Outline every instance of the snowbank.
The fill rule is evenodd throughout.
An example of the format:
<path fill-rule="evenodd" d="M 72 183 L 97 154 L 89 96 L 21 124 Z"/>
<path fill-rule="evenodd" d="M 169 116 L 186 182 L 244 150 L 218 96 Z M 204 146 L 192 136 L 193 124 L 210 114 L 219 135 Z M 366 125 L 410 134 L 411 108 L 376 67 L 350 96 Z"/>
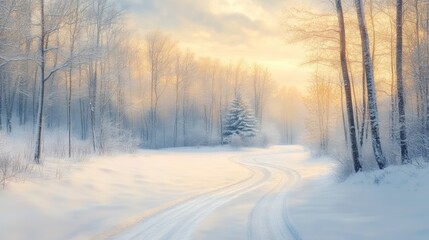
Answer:
<path fill-rule="evenodd" d="M 302 234 L 303 239 L 354 239 L 358 240 L 365 239 L 378 239 L 401 240 L 405 239 L 422 240 L 429 240 L 429 186 L 429 167 L 425 165 L 409 165 L 405 166 L 391 166 L 383 170 L 359 173 L 352 176 L 343 183 L 336 183 L 333 176 L 322 176 L 306 184 L 292 193 L 291 197 L 292 201 L 290 206 L 292 219 L 294 219 L 297 228 Z"/>

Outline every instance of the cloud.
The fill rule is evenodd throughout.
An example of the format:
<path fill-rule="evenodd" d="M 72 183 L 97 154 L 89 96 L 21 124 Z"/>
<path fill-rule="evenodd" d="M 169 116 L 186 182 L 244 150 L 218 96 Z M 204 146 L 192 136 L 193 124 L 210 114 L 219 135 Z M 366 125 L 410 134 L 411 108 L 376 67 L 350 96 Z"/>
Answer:
<path fill-rule="evenodd" d="M 251 63 L 257 61 L 263 64 L 272 65 L 273 75 L 280 79 L 285 79 L 305 76 L 308 69 L 302 70 L 299 64 L 305 60 L 303 50 L 285 44 L 280 25 L 282 10 L 293 2 L 301 2 L 296 0 L 207 0 L 203 1 L 187 0 L 121 0 L 120 3 L 134 23 L 143 33 L 156 29 L 167 32 L 179 41 L 180 45 L 193 50 L 197 55 L 220 58 L 225 61 L 243 59 Z"/>
<path fill-rule="evenodd" d="M 210 33 L 214 37 L 221 43 L 229 44 L 243 42 L 250 37 L 254 37 L 255 33 L 262 35 L 271 35 L 274 31 L 267 22 L 269 19 L 253 19 L 248 14 L 236 11 L 219 11 L 215 12 L 211 10 L 222 6 L 234 8 L 234 4 L 228 4 L 227 1 L 216 1 L 212 0 L 206 1 L 174 0 L 152 1 L 154 0 L 123 0 L 123 4 L 138 20 L 143 28 L 148 29 L 153 29 L 155 28 L 168 31 L 178 35 L 191 34 L 194 32 L 202 31 Z"/>

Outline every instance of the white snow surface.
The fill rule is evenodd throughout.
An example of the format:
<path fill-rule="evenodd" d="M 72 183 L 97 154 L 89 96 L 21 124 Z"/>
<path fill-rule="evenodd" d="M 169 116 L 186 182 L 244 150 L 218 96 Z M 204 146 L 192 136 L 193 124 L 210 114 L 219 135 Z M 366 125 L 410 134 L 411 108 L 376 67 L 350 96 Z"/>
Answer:
<path fill-rule="evenodd" d="M 237 149 L 222 147 L 183 148 L 160 150 L 143 150 L 133 154 L 95 157 L 88 161 L 77 163 L 68 163 L 64 160 L 47 162 L 39 171 L 39 176 L 29 178 L 24 182 L 9 183 L 5 190 L 0 190 L 0 239 L 170 239 L 258 239 L 262 240 L 279 239 L 429 239 L 429 169 L 426 165 L 420 166 L 415 165 L 390 167 L 385 170 L 356 174 L 343 183 L 336 183 L 333 171 L 334 162 L 328 158 L 313 158 L 302 146 L 274 146 L 266 149 L 249 148 Z"/>

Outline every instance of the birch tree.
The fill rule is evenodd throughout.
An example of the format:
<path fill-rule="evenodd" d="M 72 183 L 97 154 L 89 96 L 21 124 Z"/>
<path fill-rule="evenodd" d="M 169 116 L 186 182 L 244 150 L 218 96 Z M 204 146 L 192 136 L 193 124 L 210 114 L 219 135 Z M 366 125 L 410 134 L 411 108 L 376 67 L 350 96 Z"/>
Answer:
<path fill-rule="evenodd" d="M 336 0 L 335 3 L 336 6 L 338 19 L 340 40 L 340 57 L 343 80 L 343 83 L 346 100 L 346 104 L 348 120 L 348 129 L 351 145 L 351 150 L 355 172 L 358 172 L 362 170 L 362 167 L 360 163 L 359 156 L 358 144 L 357 140 L 354 113 L 353 106 L 351 89 L 350 85 L 349 72 L 347 64 L 346 53 L 346 38 L 342 5 L 342 0 Z"/>
<path fill-rule="evenodd" d="M 36 136 L 35 142 L 34 159 L 35 163 L 39 164 L 40 162 L 41 146 L 41 142 L 43 122 L 44 93 L 45 89 L 45 83 L 47 79 L 45 76 L 46 54 L 47 49 L 46 48 L 47 34 L 45 22 L 45 5 L 44 0 L 40 0 L 39 4 L 40 10 L 40 23 L 39 44 L 39 64 L 40 70 L 39 68 L 40 73 L 39 86 L 39 100 L 36 123 L 35 128 L 36 126 L 35 138 Z"/>
<path fill-rule="evenodd" d="M 396 45 L 396 61 L 397 83 L 398 105 L 399 116 L 400 136 L 401 158 L 403 164 L 409 163 L 408 151 L 407 142 L 406 123 L 405 110 L 405 102 L 403 82 L 402 61 L 402 50 L 403 46 L 402 31 L 402 13 L 403 5 L 402 0 L 396 0 L 396 9 L 397 13 L 396 18 L 396 32 L 397 36 Z"/>
<path fill-rule="evenodd" d="M 362 51 L 366 77 L 367 85 L 367 89 L 369 112 L 370 121 L 372 138 L 372 144 L 375 157 L 377 163 L 379 168 L 382 169 L 386 167 L 386 160 L 384 155 L 382 149 L 379 131 L 378 109 L 377 104 L 376 91 L 374 77 L 373 66 L 371 58 L 371 54 L 369 45 L 369 41 L 364 12 L 362 0 L 355 0 L 355 4 L 361 38 Z"/>

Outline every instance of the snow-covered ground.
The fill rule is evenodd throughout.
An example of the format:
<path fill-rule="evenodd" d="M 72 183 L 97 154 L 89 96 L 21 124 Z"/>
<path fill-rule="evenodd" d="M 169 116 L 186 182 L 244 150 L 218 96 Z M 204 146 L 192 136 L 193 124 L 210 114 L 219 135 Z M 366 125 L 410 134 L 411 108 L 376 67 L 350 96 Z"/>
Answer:
<path fill-rule="evenodd" d="M 80 163 L 49 162 L 38 172 L 45 173 L 22 182 L 10 183 L 5 190 L 0 191 L 0 239 L 206 239 L 429 239 L 429 209 L 427 205 L 429 198 L 429 169 L 412 166 L 402 167 L 389 167 L 386 171 L 357 174 L 343 183 L 336 183 L 332 171 L 334 163 L 329 158 L 315 159 L 301 146 L 274 146 L 266 149 L 198 148 L 185 148 L 161 150 L 146 150 L 131 154 L 108 157 L 99 157 Z"/>
<path fill-rule="evenodd" d="M 331 178 L 306 182 L 296 188 L 291 195 L 291 200 L 289 206 L 290 214 L 297 226 L 298 231 L 302 234 L 302 239 L 318 239 L 322 240 L 341 239 L 378 239 L 401 240 L 405 239 L 416 240 L 429 240 L 429 166 L 425 164 L 414 163 L 413 165 L 401 166 L 391 166 L 381 171 L 364 172 L 352 176 L 343 183 L 337 183 Z"/>

